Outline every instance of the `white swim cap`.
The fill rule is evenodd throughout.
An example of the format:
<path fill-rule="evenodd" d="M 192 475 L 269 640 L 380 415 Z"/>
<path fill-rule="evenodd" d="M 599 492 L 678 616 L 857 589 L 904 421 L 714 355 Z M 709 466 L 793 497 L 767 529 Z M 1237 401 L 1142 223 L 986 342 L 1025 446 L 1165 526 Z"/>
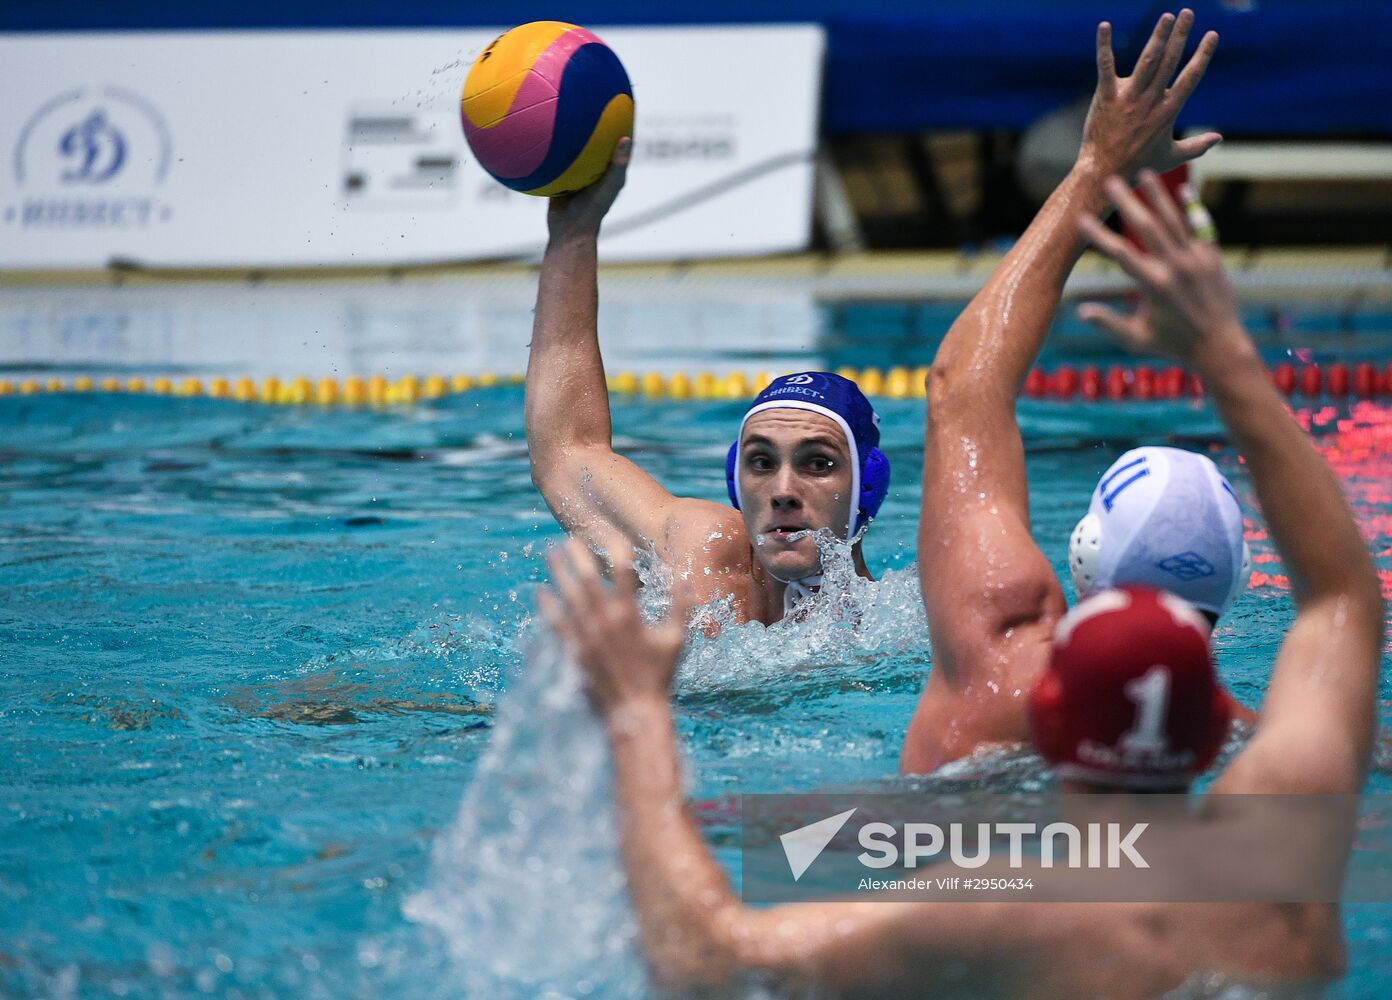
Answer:
<path fill-rule="evenodd" d="M 1088 514 L 1076 525 L 1069 543 L 1069 566 L 1079 599 L 1106 588 L 1141 585 L 1175 593 L 1202 610 L 1221 616 L 1246 586 L 1250 571 L 1250 553 L 1244 540 L 1241 508 L 1228 482 L 1210 459 L 1188 451 L 1166 447 L 1142 447 L 1126 452 L 1104 474 L 1093 493 Z"/>

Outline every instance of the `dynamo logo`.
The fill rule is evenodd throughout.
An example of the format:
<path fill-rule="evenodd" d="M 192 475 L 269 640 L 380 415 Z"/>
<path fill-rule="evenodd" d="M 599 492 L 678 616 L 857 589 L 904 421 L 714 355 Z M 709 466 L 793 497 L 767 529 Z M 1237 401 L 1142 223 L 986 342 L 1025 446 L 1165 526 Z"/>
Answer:
<path fill-rule="evenodd" d="M 107 181 L 120 171 L 126 159 L 126 140 L 122 132 L 110 123 L 103 108 L 96 108 L 82 121 L 64 133 L 59 144 L 60 154 L 76 164 L 62 174 L 62 180 L 67 183 L 84 182 L 97 184 Z"/>
<path fill-rule="evenodd" d="M 21 200 L 3 206 L 3 223 L 24 230 L 56 230 L 141 229 L 170 218 L 170 206 L 153 195 L 166 179 L 173 159 L 169 128 L 157 108 L 140 94 L 119 86 L 79 87 L 59 94 L 33 110 L 20 132 L 11 156 L 15 186 L 23 193 Z"/>
<path fill-rule="evenodd" d="M 764 400 L 787 396 L 800 396 L 818 400 L 826 399 L 825 393 L 817 390 L 825 387 L 825 379 L 814 373 L 802 373 L 775 378 L 760 395 Z"/>

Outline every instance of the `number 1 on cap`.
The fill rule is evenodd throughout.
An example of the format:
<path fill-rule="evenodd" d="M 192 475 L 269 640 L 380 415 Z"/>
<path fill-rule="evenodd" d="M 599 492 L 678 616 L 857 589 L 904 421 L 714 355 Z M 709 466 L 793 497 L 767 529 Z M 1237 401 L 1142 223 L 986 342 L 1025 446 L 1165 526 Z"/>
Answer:
<path fill-rule="evenodd" d="M 1128 682 L 1123 689 L 1126 695 L 1138 708 L 1138 717 L 1132 727 L 1120 737 L 1119 745 L 1129 750 L 1139 752 L 1165 752 L 1168 748 L 1166 736 L 1163 730 L 1164 719 L 1167 713 L 1171 679 L 1169 670 L 1164 665 L 1154 665 L 1143 675 Z"/>

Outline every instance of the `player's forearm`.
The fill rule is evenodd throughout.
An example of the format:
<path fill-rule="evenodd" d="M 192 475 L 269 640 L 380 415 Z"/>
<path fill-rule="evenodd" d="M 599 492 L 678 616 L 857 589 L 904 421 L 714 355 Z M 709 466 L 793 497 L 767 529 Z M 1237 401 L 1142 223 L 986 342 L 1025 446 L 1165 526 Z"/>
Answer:
<path fill-rule="evenodd" d="M 1380 602 L 1379 586 L 1371 560 L 1337 481 L 1270 383 L 1260 359 L 1244 333 L 1214 339 L 1218 345 L 1241 344 L 1238 348 L 1222 346 L 1196 356 L 1194 366 L 1204 381 L 1223 420 L 1244 457 L 1271 533 L 1286 563 L 1298 604 L 1325 596 L 1351 596 L 1371 605 Z"/>
<path fill-rule="evenodd" d="M 1072 170 L 1041 208 L 1029 227 L 1007 254 L 988 281 L 950 328 L 933 363 L 934 382 L 965 385 L 973 392 L 996 390 L 1012 399 L 1038 355 L 1062 295 L 1062 289 L 1084 246 L 1077 222 L 1084 214 L 1098 214 L 1107 204 L 1102 188 L 1104 174 L 1085 157 Z"/>
<path fill-rule="evenodd" d="M 654 699 L 620 707 L 606 720 L 613 750 L 622 854 L 644 946 L 653 974 L 666 987 L 679 990 L 725 982 L 736 973 L 728 932 L 743 910 L 688 814 L 682 796 L 677 744 L 669 706 Z"/>
<path fill-rule="evenodd" d="M 609 444 L 611 437 L 609 403 L 597 332 L 598 293 L 596 237 L 592 234 L 565 234 L 553 235 L 543 258 L 526 381 L 525 429 L 534 464 L 545 460 L 549 450 L 577 444 Z"/>

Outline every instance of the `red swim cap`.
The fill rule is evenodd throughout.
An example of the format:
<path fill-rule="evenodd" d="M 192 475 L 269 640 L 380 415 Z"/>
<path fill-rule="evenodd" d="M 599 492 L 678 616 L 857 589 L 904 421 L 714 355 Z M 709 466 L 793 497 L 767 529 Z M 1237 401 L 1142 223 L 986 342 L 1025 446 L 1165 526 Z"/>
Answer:
<path fill-rule="evenodd" d="M 1057 624 L 1050 666 L 1032 690 L 1029 707 L 1032 738 L 1037 751 L 1064 777 L 1132 788 L 1172 788 L 1182 786 L 1209 767 L 1221 747 L 1231 715 L 1231 702 L 1217 682 L 1209 646 L 1207 622 L 1196 608 L 1171 593 L 1138 587 L 1104 590 L 1079 604 Z"/>

